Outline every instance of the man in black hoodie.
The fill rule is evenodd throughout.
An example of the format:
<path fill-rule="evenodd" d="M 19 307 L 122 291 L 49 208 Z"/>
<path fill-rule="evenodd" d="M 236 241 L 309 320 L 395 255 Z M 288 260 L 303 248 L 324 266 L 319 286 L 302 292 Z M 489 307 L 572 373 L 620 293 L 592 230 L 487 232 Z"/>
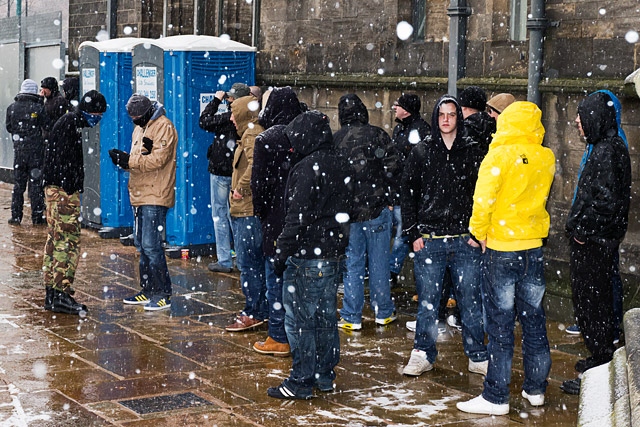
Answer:
<path fill-rule="evenodd" d="M 263 237 L 262 246 L 266 260 L 265 271 L 269 311 L 268 336 L 266 340 L 257 342 L 253 345 L 254 350 L 260 353 L 278 356 L 287 356 L 290 350 L 285 331 L 284 322 L 285 313 L 282 304 L 282 280 L 277 279 L 274 273 L 272 261 L 276 254 L 276 242 L 284 226 L 285 218 L 285 189 L 289 172 L 298 157 L 292 153 L 291 144 L 285 134 L 285 128 L 293 119 L 303 112 L 295 92 L 289 87 L 272 89 L 258 121 L 266 130 L 256 137 L 254 148 L 252 170 L 250 183 L 253 197 L 254 215 L 260 219 Z"/>
<path fill-rule="evenodd" d="M 334 151 L 328 116 L 316 111 L 311 111 L 298 116 L 286 127 L 285 132 L 294 150 L 302 158 L 290 171 L 286 189 L 286 214 L 284 227 L 277 241 L 274 269 L 278 277 L 284 273 L 283 300 L 286 313 L 285 327 L 293 359 L 290 375 L 282 384 L 267 390 L 269 396 L 281 399 L 311 399 L 314 387 L 324 392 L 333 392 L 334 368 L 339 362 L 340 342 L 336 321 L 337 289 L 340 279 L 340 266 L 349 238 L 349 218 L 352 214 L 353 197 L 350 189 L 349 164 Z"/>
<path fill-rule="evenodd" d="M 487 100 L 485 92 L 480 87 L 474 86 L 469 86 L 459 93 L 459 103 L 462 108 L 464 120 L 464 128 L 466 135 L 479 143 L 485 155 L 492 140 L 492 136 L 496 131 L 496 120 L 486 112 L 486 106 Z"/>
<path fill-rule="evenodd" d="M 404 163 L 412 148 L 427 137 L 431 132 L 431 127 L 422 117 L 420 113 L 421 103 L 419 96 L 415 94 L 403 94 L 393 105 L 397 124 L 394 129 L 392 139 L 397 155 L 398 166 L 397 177 L 401 179 Z M 396 233 L 393 239 L 390 260 L 390 270 L 391 282 L 395 283 L 404 263 L 405 258 L 409 251 L 408 243 L 402 233 L 401 210 L 400 206 L 399 195 L 395 195 L 392 215 L 393 223 L 396 228 Z"/>
<path fill-rule="evenodd" d="M 414 147 L 406 163 L 402 181 L 401 196 L 402 221 L 414 254 L 414 272 L 419 301 L 414 347 L 409 360 L 403 371 L 404 375 L 417 376 L 432 369 L 437 356 L 436 342 L 438 309 L 446 270 L 450 270 L 462 320 L 462 340 L 465 353 L 469 360 L 468 371 L 486 375 L 488 363 L 484 335 L 480 275 L 481 248 L 472 238 L 468 230 L 473 204 L 473 196 L 479 169 L 484 153 L 478 142 L 465 136 L 461 125 L 463 121 L 462 110 L 455 98 L 445 95 L 438 100 L 432 115 L 432 136 Z"/>
<path fill-rule="evenodd" d="M 398 165 L 389 135 L 383 129 L 368 124 L 368 113 L 366 107 L 356 94 L 348 94 L 341 97 L 338 106 L 341 129 L 334 134 L 334 142 L 337 150 L 350 164 L 350 178 L 353 182 L 355 211 L 350 228 L 350 241 L 347 249 L 346 272 L 344 276 L 344 295 L 339 327 L 348 330 L 360 330 L 362 326 L 362 312 L 364 305 L 364 280 L 366 268 L 368 264 L 371 307 L 375 314 L 375 325 L 386 325 L 396 320 L 395 306 L 390 294 L 390 285 L 389 258 L 391 234 L 391 211 L 394 201 L 396 172 Z"/>
<path fill-rule="evenodd" d="M 78 109 L 67 113 L 58 120 L 52 129 L 51 138 L 46 147 L 43 171 L 47 214 L 48 233 L 43 260 L 43 275 L 46 292 L 44 308 L 51 311 L 78 315 L 87 311 L 87 306 L 76 302 L 72 296 L 74 292 L 72 286 L 78 261 L 80 234 L 80 194 L 83 190 L 84 172 L 82 137 L 81 128 L 96 126 L 107 108 L 107 104 L 103 95 L 92 89 L 81 97 Z"/>
<path fill-rule="evenodd" d="M 60 91 L 57 79 L 53 77 L 47 77 L 41 81 L 41 86 L 40 95 L 44 97 L 44 104 L 48 122 L 45 128 L 44 136 L 45 140 L 49 139 L 51 130 L 59 118 L 72 109 L 71 104 L 60 92 Z"/>
<path fill-rule="evenodd" d="M 28 186 L 28 193 L 31 204 L 32 221 L 34 225 L 44 224 L 46 221 L 43 216 L 45 207 L 42 180 L 42 169 L 44 158 L 44 150 L 43 129 L 46 125 L 47 120 L 42 98 L 37 95 L 37 82 L 27 79 L 22 83 L 20 92 L 16 95 L 15 100 L 7 109 L 5 127 L 12 136 L 14 151 L 14 188 L 12 193 L 11 216 L 8 223 L 12 225 L 20 225 L 23 215 L 24 193 Z"/>
<path fill-rule="evenodd" d="M 615 326 L 613 311 L 613 296 L 611 284 L 619 246 L 627 232 L 631 182 L 631 165 L 629 155 L 623 140 L 619 137 L 614 104 L 608 93 L 595 92 L 579 103 L 576 121 L 580 134 L 587 143 L 585 161 L 581 166 L 573 201 L 565 227 L 566 233 L 570 240 L 570 267 L 573 301 L 577 322 L 587 348 L 592 355 L 576 363 L 575 370 L 581 374 L 591 368 L 607 363 L 612 360 L 614 350 Z M 579 394 L 581 378 L 564 381 L 560 389 L 570 394 Z"/>

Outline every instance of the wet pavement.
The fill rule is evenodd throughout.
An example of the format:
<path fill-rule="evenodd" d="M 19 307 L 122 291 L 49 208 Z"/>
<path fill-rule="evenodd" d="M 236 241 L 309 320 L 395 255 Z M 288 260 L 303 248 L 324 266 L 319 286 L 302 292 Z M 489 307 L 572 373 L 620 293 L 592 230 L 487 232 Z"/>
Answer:
<path fill-rule="evenodd" d="M 86 318 L 42 310 L 44 292 L 41 279 L 42 252 L 47 229 L 25 223 L 18 227 L 8 226 L 11 185 L 0 183 L 0 313 L 0 426 L 280 426 L 284 425 L 335 426 L 515 426 L 519 425 L 576 426 L 578 397 L 564 394 L 558 389 L 562 381 L 574 377 L 573 365 L 586 352 L 580 338 L 565 334 L 563 323 L 548 321 L 553 363 L 544 407 L 532 408 L 519 394 L 523 379 L 521 348 L 515 348 L 509 416 L 492 417 L 467 414 L 456 410 L 455 403 L 478 395 L 482 390 L 482 376 L 468 373 L 459 333 L 451 329 L 439 337 L 439 355 L 434 370 L 414 379 L 400 374 L 409 357 L 414 334 L 405 329 L 405 322 L 414 318 L 417 309 L 410 284 L 394 289 L 399 315 L 398 321 L 385 327 L 375 326 L 372 313 L 367 311 L 362 332 L 341 333 L 341 356 L 334 393 L 320 394 L 310 401 L 281 401 L 267 397 L 266 388 L 279 384 L 288 374 L 291 359 L 266 356 L 252 351 L 251 344 L 266 337 L 266 327 L 252 332 L 228 333 L 223 329 L 244 305 L 237 274 L 211 274 L 206 267 L 212 258 L 168 259 L 174 294 L 171 311 L 145 312 L 141 306 L 124 306 L 122 298 L 138 291 L 136 248 L 121 245 L 119 241 L 101 239 L 95 231 L 82 229 L 81 257 L 76 277 L 76 299 L 90 308 Z"/>

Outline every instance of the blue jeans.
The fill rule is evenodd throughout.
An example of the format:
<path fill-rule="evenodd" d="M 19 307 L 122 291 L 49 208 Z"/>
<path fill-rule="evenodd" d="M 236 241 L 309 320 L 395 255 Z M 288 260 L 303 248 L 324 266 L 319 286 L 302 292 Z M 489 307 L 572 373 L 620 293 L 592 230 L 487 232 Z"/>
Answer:
<path fill-rule="evenodd" d="M 268 318 L 268 311 L 266 295 L 265 270 L 265 259 L 262 248 L 262 233 L 259 219 L 253 215 L 249 217 L 232 217 L 231 221 L 237 254 L 237 266 L 240 271 L 240 280 L 243 293 L 245 297 L 245 307 L 242 314 L 261 320 Z"/>
<path fill-rule="evenodd" d="M 233 264 L 231 256 L 231 218 L 229 212 L 229 198 L 231 183 L 231 177 L 214 175 L 210 175 L 211 203 L 216 245 L 217 261 L 220 266 L 228 268 L 232 268 Z"/>
<path fill-rule="evenodd" d="M 389 266 L 390 264 L 390 272 L 397 274 L 399 274 L 402 269 L 405 259 L 409 252 L 409 246 L 407 241 L 407 237 L 402 235 L 402 231 L 401 206 L 394 206 L 392 213 L 392 225 L 396 227 L 396 232 L 393 241 L 391 252 Z"/>
<path fill-rule="evenodd" d="M 140 275 L 140 282 L 143 292 L 149 296 L 158 295 L 168 297 L 172 295 L 171 279 L 168 271 L 164 249 L 162 246 L 163 232 L 166 228 L 167 207 L 155 205 L 134 206 L 134 244 L 140 253 L 139 271 Z"/>
<path fill-rule="evenodd" d="M 340 356 L 340 341 L 337 326 L 336 312 L 337 302 L 337 289 L 340 278 L 339 260 L 309 259 L 301 259 L 289 257 L 283 279 L 283 299 L 285 310 L 285 327 L 293 359 L 291 373 L 285 384 L 298 395 L 310 395 L 314 384 L 330 386 L 335 378 L 334 367 L 338 364 Z"/>
<path fill-rule="evenodd" d="M 542 302 L 545 291 L 545 283 L 543 271 L 543 256 L 541 247 L 528 250 L 513 252 L 501 252 L 489 249 L 484 256 L 482 270 L 482 281 L 487 322 L 489 362 L 487 375 L 484 382 L 483 398 L 494 404 L 504 404 L 509 402 L 509 386 L 511 379 L 515 321 L 517 316 L 521 324 L 523 333 L 522 348 L 525 377 L 522 389 L 530 395 L 542 394 L 546 391 L 547 379 L 551 366 L 550 350 L 547 338 L 545 312 Z"/>
<path fill-rule="evenodd" d="M 414 254 L 414 271 L 419 303 L 414 348 L 425 351 L 429 362 L 434 363 L 437 356 L 436 341 L 438 333 L 436 324 L 446 269 L 449 268 L 462 322 L 462 341 L 465 354 L 474 362 L 487 361 L 487 350 L 484 343 L 483 310 L 480 277 L 481 250 L 468 245 L 469 235 L 449 238 L 424 238 L 424 248 Z"/>
<path fill-rule="evenodd" d="M 378 319 L 386 319 L 396 310 L 390 294 L 389 271 L 389 252 L 391 232 L 391 212 L 385 207 L 377 218 L 367 221 L 350 224 L 349 244 L 346 251 L 346 271 L 344 275 L 344 288 L 343 307 L 340 312 L 342 318 L 351 323 L 361 323 L 362 313 L 364 305 L 364 288 L 365 264 L 368 264 L 371 307 Z"/>
<path fill-rule="evenodd" d="M 268 258 L 265 262 L 266 285 L 267 293 L 267 300 L 269 309 L 268 336 L 280 343 L 287 343 L 287 338 L 284 325 L 285 313 L 284 307 L 282 302 L 283 292 L 283 279 L 276 276 L 274 272 L 273 264 Z"/>

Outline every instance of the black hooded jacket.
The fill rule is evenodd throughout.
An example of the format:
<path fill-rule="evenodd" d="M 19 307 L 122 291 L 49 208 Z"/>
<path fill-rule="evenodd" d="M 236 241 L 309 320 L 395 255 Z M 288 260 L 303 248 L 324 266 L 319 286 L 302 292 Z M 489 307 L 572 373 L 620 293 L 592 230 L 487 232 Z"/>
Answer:
<path fill-rule="evenodd" d="M 339 103 L 339 120 L 342 127 L 334 135 L 334 143 L 339 152 L 351 164 L 351 176 L 354 186 L 354 214 L 352 222 L 364 222 L 378 217 L 384 209 L 394 204 L 397 192 L 395 177 L 397 176 L 398 163 L 396 154 L 389 136 L 384 130 L 368 123 L 368 113 L 366 107 L 358 96 L 354 94 L 348 94 L 341 97 Z"/>
<path fill-rule="evenodd" d="M 284 198 L 288 174 L 295 161 L 290 142 L 284 132 L 286 126 L 302 112 L 298 99 L 294 91 L 289 87 L 273 88 L 258 122 L 266 129 L 255 140 L 251 178 L 251 184 L 254 214 L 260 219 L 263 233 L 263 250 L 266 256 L 275 256 L 276 241 L 284 226 L 285 213 Z"/>
<path fill-rule="evenodd" d="M 90 126 L 80 110 L 74 110 L 61 117 L 54 126 L 51 132 L 51 137 L 45 149 L 45 160 L 43 170 L 44 186 L 52 185 L 62 187 L 69 195 L 78 192 L 83 192 L 84 172 L 82 138 L 82 128 Z"/>
<path fill-rule="evenodd" d="M 431 126 L 419 115 L 413 114 L 401 120 L 397 119 L 395 120 L 398 124 L 394 127 L 392 139 L 395 151 L 397 155 L 398 169 L 396 173 L 398 181 L 401 178 L 405 163 L 413 147 L 430 135 L 431 131 Z M 395 204 L 400 203 L 397 199 Z"/>
<path fill-rule="evenodd" d="M 44 105 L 48 120 L 47 124 L 45 126 L 44 136 L 46 140 L 50 140 L 50 132 L 57 121 L 65 114 L 73 109 L 69 101 L 60 93 L 58 85 L 52 86 L 52 87 L 50 96 L 45 99 Z"/>
<path fill-rule="evenodd" d="M 496 120 L 483 110 L 479 112 L 471 115 L 464 119 L 464 128 L 466 135 L 478 142 L 485 155 L 488 151 L 491 142 L 496 131 Z"/>
<path fill-rule="evenodd" d="M 214 97 L 212 101 L 206 106 L 199 119 L 199 124 L 200 128 L 206 131 L 215 133 L 214 139 L 208 149 L 207 154 L 207 158 L 209 162 L 208 169 L 210 173 L 214 175 L 231 177 L 233 170 L 233 162 L 234 152 L 237 145 L 238 136 L 235 126 L 230 120 L 231 114 L 230 110 L 222 113 L 218 113 L 218 109 L 221 103 L 220 99 Z"/>
<path fill-rule="evenodd" d="M 578 107 L 578 111 L 587 144 L 593 145 L 592 151 L 579 177 L 576 195 L 569 213 L 565 228 L 568 236 L 582 242 L 589 240 L 595 243 L 610 247 L 617 247 L 627 232 L 631 182 L 631 169 L 629 153 L 623 141 L 618 135 L 615 109 L 610 98 L 606 93 L 596 92 L 582 101 Z"/>
<path fill-rule="evenodd" d="M 291 169 L 286 187 L 286 215 L 284 228 L 277 240 L 277 248 L 276 263 L 282 263 L 290 256 L 306 259 L 335 259 L 344 254 L 349 240 L 349 218 L 351 214 L 353 199 L 348 177 L 349 169 L 347 161 L 335 152 L 328 116 L 316 111 L 312 111 L 300 115 L 286 127 L 285 132 L 295 152 L 301 156 L 301 160 Z"/>
<path fill-rule="evenodd" d="M 44 148 L 43 129 L 47 123 L 47 119 L 42 98 L 36 94 L 24 93 L 20 93 L 15 98 L 15 102 L 9 105 L 6 112 L 6 118 L 5 125 L 8 132 L 12 135 L 14 150 L 19 151 L 37 151 L 41 152 Z"/>
<path fill-rule="evenodd" d="M 479 143 L 464 135 L 463 118 L 461 108 L 455 98 L 445 95 L 438 100 L 432 115 L 432 134 L 427 140 L 420 143 L 412 150 L 405 165 L 402 181 L 401 194 L 401 209 L 404 232 L 412 243 L 424 234 L 429 234 L 437 236 L 462 234 L 468 233 L 469 221 L 472 212 L 473 198 L 479 167 L 484 155 Z M 447 101 L 455 104 L 457 113 L 457 127 L 456 138 L 450 151 L 446 146 L 439 131 L 438 118 L 440 106 Z"/>

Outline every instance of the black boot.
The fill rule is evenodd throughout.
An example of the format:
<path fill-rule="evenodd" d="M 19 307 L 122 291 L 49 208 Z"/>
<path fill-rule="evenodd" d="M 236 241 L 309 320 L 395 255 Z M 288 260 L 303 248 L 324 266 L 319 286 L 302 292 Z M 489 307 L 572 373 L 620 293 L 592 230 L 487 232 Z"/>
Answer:
<path fill-rule="evenodd" d="M 44 309 L 47 310 L 51 311 L 53 307 L 53 305 L 54 289 L 50 286 L 46 286 L 46 293 L 44 303 Z"/>
<path fill-rule="evenodd" d="M 82 304 L 77 303 L 72 296 L 65 292 L 54 289 L 53 302 L 51 311 L 56 312 L 62 313 L 73 314 L 78 315 L 82 311 L 88 311 L 86 306 Z"/>

